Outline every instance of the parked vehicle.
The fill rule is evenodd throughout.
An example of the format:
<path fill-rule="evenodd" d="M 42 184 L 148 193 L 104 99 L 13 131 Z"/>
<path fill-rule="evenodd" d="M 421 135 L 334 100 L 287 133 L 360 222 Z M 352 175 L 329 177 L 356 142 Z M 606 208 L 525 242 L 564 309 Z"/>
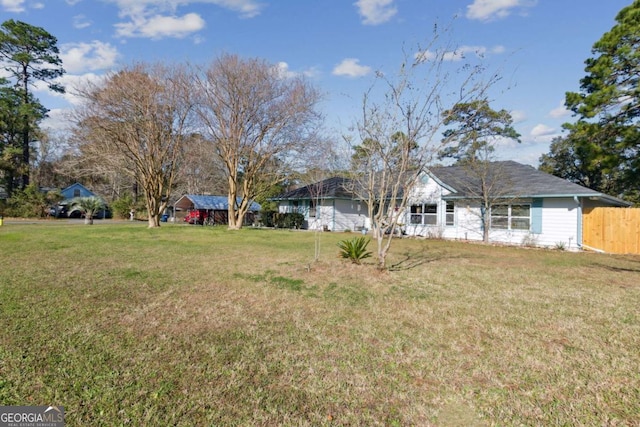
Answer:
<path fill-rule="evenodd" d="M 190 224 L 196 224 L 203 225 L 208 216 L 207 210 L 203 209 L 189 209 L 184 219 L 184 221 Z"/>

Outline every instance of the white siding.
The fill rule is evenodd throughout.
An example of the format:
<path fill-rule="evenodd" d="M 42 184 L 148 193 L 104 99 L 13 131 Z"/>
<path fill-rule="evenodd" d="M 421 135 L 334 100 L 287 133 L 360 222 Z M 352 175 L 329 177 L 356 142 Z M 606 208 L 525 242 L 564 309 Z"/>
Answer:
<path fill-rule="evenodd" d="M 579 228 L 580 209 L 576 202 L 571 198 L 564 198 L 552 199 L 548 198 L 543 200 L 542 219 L 542 232 L 538 238 L 538 245 L 553 247 L 557 244 L 563 244 L 566 249 L 576 250 L 581 242 L 578 241 L 579 237 Z"/>
<path fill-rule="evenodd" d="M 319 230 L 342 231 L 349 230 L 354 231 L 359 230 L 366 225 L 365 220 L 367 216 L 367 211 L 366 204 L 351 200 L 337 199 L 326 199 L 318 206 L 316 218 L 308 218 L 308 229 L 313 230 Z"/>
<path fill-rule="evenodd" d="M 431 178 L 428 182 L 418 184 L 411 195 L 404 221 L 406 234 L 411 236 L 440 237 L 447 239 L 453 239 L 481 241 L 483 237 L 479 203 L 473 204 L 462 201 L 455 201 L 455 226 L 445 226 L 446 210 L 446 202 L 441 198 L 448 194 L 448 190 L 440 186 Z M 489 236 L 491 242 L 519 245 L 528 244 L 539 246 L 554 247 L 562 244 L 566 249 L 577 250 L 581 244 L 579 231 L 580 221 L 580 209 L 573 198 L 544 198 L 542 204 L 542 232 L 538 234 L 522 230 L 491 230 Z M 434 203 L 438 205 L 438 224 L 434 226 L 414 225 L 410 223 L 409 206 L 420 203 Z M 524 203 L 533 203 L 530 199 Z M 532 208 L 532 223 L 533 221 L 533 206 Z"/>
<path fill-rule="evenodd" d="M 455 200 L 454 226 L 446 226 L 446 201 L 441 198 L 450 192 L 431 178 L 416 185 L 410 196 L 407 208 L 400 221 L 403 225 L 405 233 L 410 236 L 435 237 L 448 239 L 481 241 L 483 237 L 479 203 L 473 204 Z M 528 244 L 551 247 L 562 244 L 566 249 L 577 250 L 580 246 L 580 217 L 581 211 L 573 198 L 547 198 L 542 201 L 541 215 L 542 221 L 541 233 L 537 234 L 521 230 L 490 230 L 490 241 L 517 245 Z M 318 205 L 316 218 L 308 218 L 308 201 L 300 201 L 299 205 L 307 207 L 305 227 L 311 230 L 358 231 L 365 227 L 371 227 L 367 217 L 367 208 L 365 203 L 344 199 L 325 199 Z M 410 205 L 425 203 L 437 204 L 437 225 L 431 226 L 410 224 Z M 291 211 L 290 202 L 280 202 L 279 212 Z M 532 222 L 534 221 L 532 204 Z M 523 203 L 533 203 L 529 200 Z"/>
<path fill-rule="evenodd" d="M 435 180 L 429 178 L 424 182 L 418 182 L 412 191 L 408 199 L 407 208 L 404 217 L 400 222 L 404 224 L 404 230 L 407 235 L 414 236 L 430 237 L 432 238 L 443 237 L 446 233 L 445 220 L 446 202 L 442 200 L 443 195 L 449 194 L 449 191 L 439 185 Z M 438 217 L 437 221 L 437 225 L 421 225 L 411 224 L 411 206 L 425 203 L 438 205 L 437 212 Z"/>
<path fill-rule="evenodd" d="M 366 204 L 351 200 L 335 199 L 335 215 L 332 227 L 330 229 L 333 231 L 343 231 L 348 229 L 352 231 L 359 230 L 365 226 L 365 219 L 367 215 L 367 211 Z M 360 210 L 358 210 L 358 206 L 360 206 Z"/>

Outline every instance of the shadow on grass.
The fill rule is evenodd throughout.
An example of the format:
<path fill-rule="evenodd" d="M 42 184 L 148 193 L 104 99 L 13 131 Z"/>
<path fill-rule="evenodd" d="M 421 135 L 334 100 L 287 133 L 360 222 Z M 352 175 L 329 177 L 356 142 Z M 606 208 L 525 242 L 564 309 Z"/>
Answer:
<path fill-rule="evenodd" d="M 640 264 L 637 268 L 621 267 L 603 264 L 601 263 L 596 263 L 595 266 L 611 271 L 616 272 L 631 272 L 640 273 Z"/>
<path fill-rule="evenodd" d="M 388 267 L 388 271 L 397 271 L 410 270 L 426 264 L 446 259 L 454 259 L 467 258 L 460 254 L 453 254 L 444 252 L 436 253 L 428 253 L 423 251 L 421 252 L 405 252 L 402 259 L 400 261 L 396 262 Z"/>

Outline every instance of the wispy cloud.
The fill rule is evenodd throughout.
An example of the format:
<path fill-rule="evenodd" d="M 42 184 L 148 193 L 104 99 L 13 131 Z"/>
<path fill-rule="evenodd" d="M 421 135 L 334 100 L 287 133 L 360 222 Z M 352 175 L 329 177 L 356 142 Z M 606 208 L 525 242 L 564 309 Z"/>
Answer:
<path fill-rule="evenodd" d="M 5 11 L 9 12 L 13 12 L 17 13 L 25 11 L 25 5 L 24 7 L 25 0 L 0 0 L 0 5 Z"/>
<path fill-rule="evenodd" d="M 63 44 L 60 48 L 61 52 L 60 57 L 63 62 L 63 66 L 68 73 L 77 73 L 100 70 L 108 70 L 114 67 L 119 56 L 117 48 L 109 44 L 98 41 L 93 41 L 90 43 L 77 43 Z"/>
<path fill-rule="evenodd" d="M 427 51 L 420 52 L 415 54 L 415 59 L 419 61 L 431 61 L 441 59 L 444 61 L 461 61 L 467 58 L 471 55 L 476 57 L 481 58 L 491 54 L 499 54 L 504 53 L 505 49 L 502 45 L 498 45 L 491 48 L 488 48 L 484 46 L 461 46 L 451 51 L 443 52 L 439 53 L 427 50 Z"/>
<path fill-rule="evenodd" d="M 205 22 L 197 13 L 190 13 L 181 17 L 156 15 L 149 17 L 141 17 L 131 22 L 116 24 L 116 34 L 121 37 L 139 37 L 155 39 L 170 38 L 183 38 L 205 27 Z"/>
<path fill-rule="evenodd" d="M 561 102 L 559 106 L 553 109 L 549 112 L 549 116 L 553 118 L 560 118 L 568 116 L 571 114 L 571 111 L 566 109 L 564 102 Z"/>
<path fill-rule="evenodd" d="M 276 69 L 278 73 L 279 77 L 284 79 L 296 77 L 299 74 L 289 69 L 289 65 L 285 62 L 278 62 L 276 65 Z"/>
<path fill-rule="evenodd" d="M 37 92 L 41 92 L 54 97 L 62 98 L 73 105 L 80 105 L 84 102 L 84 98 L 79 95 L 79 92 L 84 89 L 89 85 L 94 85 L 101 84 L 106 78 L 106 74 L 87 73 L 82 75 L 66 74 L 56 80 L 56 82 L 65 88 L 65 93 L 52 92 L 48 89 L 48 85 L 43 82 L 36 82 L 33 89 Z"/>
<path fill-rule="evenodd" d="M 474 0 L 473 3 L 467 6 L 466 18 L 474 20 L 487 21 L 504 18 L 510 15 L 513 10 L 519 10 L 522 14 L 526 13 L 526 9 L 535 6 L 538 0 Z"/>
<path fill-rule="evenodd" d="M 90 20 L 89 21 L 85 15 L 80 14 L 73 17 L 73 24 L 74 28 L 79 29 L 87 28 L 88 27 L 92 25 L 92 23 Z"/>
<path fill-rule="evenodd" d="M 332 74 L 338 76 L 357 77 L 361 77 L 366 75 L 371 72 L 371 67 L 367 66 L 360 65 L 358 59 L 352 58 L 347 58 L 334 67 Z"/>
<path fill-rule="evenodd" d="M 526 114 L 524 111 L 518 110 L 514 110 L 510 112 L 511 116 L 514 124 L 516 124 L 524 122 L 527 118 Z"/>
<path fill-rule="evenodd" d="M 288 63 L 281 61 L 275 65 L 277 71 L 280 77 L 285 79 L 288 78 L 292 78 L 300 76 L 303 76 L 308 78 L 312 78 L 317 76 L 320 72 L 315 68 L 310 68 L 306 70 L 300 71 L 294 71 L 290 68 Z"/>
<path fill-rule="evenodd" d="M 548 126 L 544 124 L 538 124 L 531 129 L 530 135 L 535 138 L 552 136 L 556 134 L 556 129 Z"/>
<path fill-rule="evenodd" d="M 143 37 L 157 39 L 170 37 L 181 38 L 198 31 L 205 27 L 205 21 L 201 16 L 195 13 L 190 13 L 180 16 L 176 13 L 179 7 L 197 3 L 212 4 L 236 12 L 243 18 L 251 18 L 260 14 L 265 5 L 255 0 L 106 0 L 117 5 L 119 9 L 119 16 L 128 21 L 115 24 L 117 37 Z"/>
<path fill-rule="evenodd" d="M 394 0 L 359 0 L 354 4 L 358 7 L 359 13 L 363 19 L 363 23 L 369 25 L 377 25 L 389 21 L 397 13 L 397 9 L 394 4 Z"/>

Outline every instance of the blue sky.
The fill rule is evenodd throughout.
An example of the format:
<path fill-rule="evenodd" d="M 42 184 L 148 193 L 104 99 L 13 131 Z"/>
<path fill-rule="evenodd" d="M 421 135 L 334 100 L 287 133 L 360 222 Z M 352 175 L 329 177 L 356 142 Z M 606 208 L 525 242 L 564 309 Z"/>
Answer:
<path fill-rule="evenodd" d="M 466 52 L 468 58 L 482 51 L 484 63 L 492 70 L 499 69 L 503 79 L 491 90 L 492 108 L 511 111 L 522 140 L 522 144 L 501 146 L 499 157 L 536 165 L 541 154 L 547 152 L 551 139 L 561 133 L 561 123 L 573 120 L 563 106 L 565 92 L 579 90 L 579 81 L 584 75 L 584 60 L 590 57 L 592 44 L 614 25 L 616 14 L 633 0 L 234 0 L 0 0 L 0 21 L 15 19 L 43 28 L 57 37 L 66 73 L 62 83 L 72 90 L 63 97 L 50 95 L 41 90 L 36 94 L 51 113 L 48 125 L 55 127 L 62 123 L 62 112 L 74 105 L 73 85 L 82 80 L 99 78 L 107 72 L 137 61 L 207 63 L 223 52 L 248 57 L 258 57 L 279 65 L 288 72 L 304 74 L 324 95 L 322 109 L 327 119 L 328 132 L 338 135 L 357 118 L 362 93 L 371 83 L 376 69 L 391 72 L 401 64 L 403 46 L 412 49 L 428 40 L 436 23 L 441 27 L 452 26 L 451 41 L 459 52 Z"/>

